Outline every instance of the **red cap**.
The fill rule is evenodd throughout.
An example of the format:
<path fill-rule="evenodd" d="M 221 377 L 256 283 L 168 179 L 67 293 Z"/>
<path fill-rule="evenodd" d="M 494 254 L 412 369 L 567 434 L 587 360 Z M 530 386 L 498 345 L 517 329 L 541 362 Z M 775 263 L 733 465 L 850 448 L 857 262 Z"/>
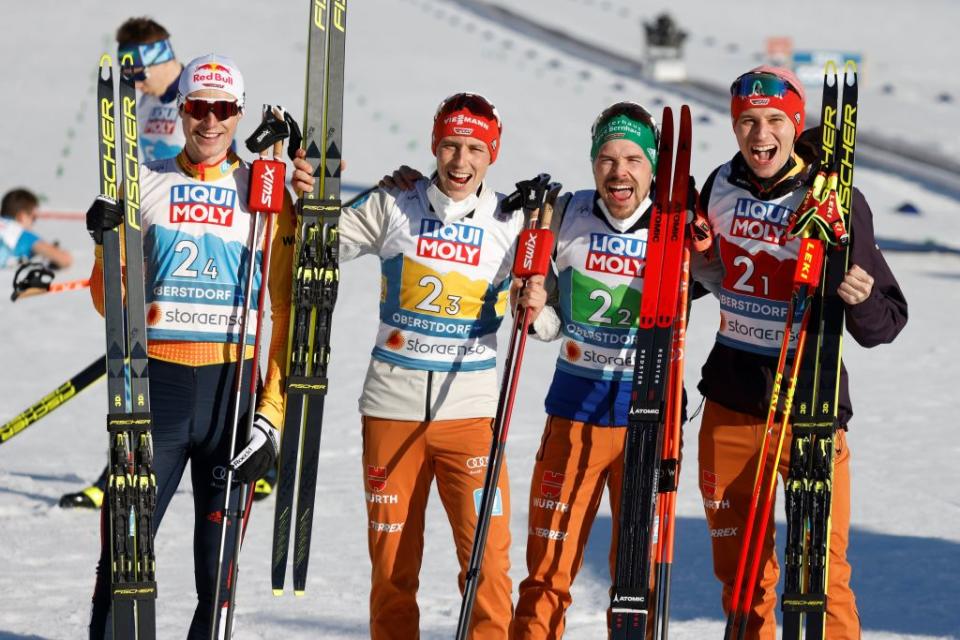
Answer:
<path fill-rule="evenodd" d="M 501 122 L 496 110 L 490 102 L 476 94 L 461 93 L 454 95 L 442 102 L 435 116 L 432 134 L 431 149 L 434 156 L 441 139 L 450 136 L 460 136 L 471 137 L 481 140 L 487 145 L 491 158 L 491 165 L 496 159 L 499 151 L 502 128 Z"/>
<path fill-rule="evenodd" d="M 731 87 L 731 113 L 734 123 L 743 111 L 753 108 L 775 108 L 785 113 L 795 126 L 795 140 L 804 131 L 806 94 L 804 88 L 795 74 L 789 69 L 767 65 L 761 65 L 738 77 Z M 773 91 L 767 91 L 757 83 L 750 83 L 750 75 L 765 74 L 779 78 L 786 86 L 781 95 Z"/>

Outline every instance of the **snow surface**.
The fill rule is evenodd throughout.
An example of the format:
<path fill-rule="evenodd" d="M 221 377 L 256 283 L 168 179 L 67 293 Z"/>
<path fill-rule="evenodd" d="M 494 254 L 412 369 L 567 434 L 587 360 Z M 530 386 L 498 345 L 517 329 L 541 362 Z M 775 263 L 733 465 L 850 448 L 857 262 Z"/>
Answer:
<path fill-rule="evenodd" d="M 911 305 L 911 321 L 896 343 L 867 352 L 848 339 L 845 357 L 852 376 L 856 415 L 849 435 L 854 480 L 851 555 L 865 638 L 960 638 L 960 506 L 955 401 L 960 369 L 952 331 L 960 305 L 960 204 L 893 176 L 858 169 L 857 182 L 872 204 L 878 236 L 915 242 L 934 241 L 953 251 L 887 254 Z M 439 0 L 396 0 L 350 3 L 344 146 L 350 183 L 368 184 L 401 162 L 429 170 L 429 121 L 440 98 L 463 88 L 485 93 L 497 104 L 505 122 L 504 149 L 489 178 L 500 190 L 546 169 L 570 189 L 590 187 L 588 130 L 596 112 L 617 99 L 679 105 L 671 93 L 611 74 Z M 94 79 L 99 54 L 113 50 L 112 31 L 127 15 L 151 14 L 172 30 L 174 47 L 182 61 L 212 50 L 232 55 L 246 74 L 249 105 L 278 101 L 299 114 L 305 53 L 304 3 L 242 3 L 221 1 L 171 5 L 161 12 L 154 3 L 34 0 L 0 8 L 3 25 L 47 25 L 51 34 L 11 33 L 0 42 L 3 121 L 9 123 L 0 139 L 4 188 L 21 183 L 44 193 L 46 210 L 83 210 L 96 190 Z M 379 266 L 365 259 L 344 265 L 336 319 L 310 578 L 304 598 L 273 598 L 268 583 L 273 500 L 256 505 L 242 556 L 237 619 L 241 638 L 362 638 L 366 636 L 368 571 L 357 399 L 375 331 Z M 59 510 L 58 495 L 94 479 L 104 461 L 104 387 L 98 384 L 0 449 L 0 639 L 85 637 L 98 543 L 97 517 L 91 513 Z M 66 294 L 5 304 L 0 315 L 0 415 L 5 421 L 103 353 L 102 323 L 83 292 Z M 956 95 L 957 77 L 946 73 L 944 61 L 958 59 L 953 28 L 960 9 L 951 2 L 899 3 L 843 3 L 842 15 L 885 17 L 856 28 L 844 41 L 869 54 L 872 86 L 888 80 L 918 96 L 948 85 Z M 823 47 L 838 42 L 807 12 L 795 9 L 783 23 L 769 3 L 697 3 L 670 4 L 696 44 L 712 34 L 718 44 L 697 63 L 721 85 L 746 66 L 768 32 Z M 672 636 L 680 640 L 721 636 L 719 589 L 711 571 L 707 530 L 695 480 L 697 419 L 688 424 L 678 508 L 679 524 L 674 576 Z M 523 577 L 529 478 L 544 419 L 542 403 L 558 347 L 531 342 L 507 451 L 514 499 L 512 569 L 515 586 Z M 171 505 L 157 539 L 160 592 L 158 638 L 183 637 L 194 607 L 191 561 L 192 509 L 187 482 Z M 450 638 L 460 604 L 451 536 L 437 499 L 430 504 L 419 601 L 424 639 Z M 637 20 L 657 14 L 662 7 L 604 0 L 526 0 L 514 8 L 579 26 L 579 35 L 609 44 L 637 42 Z M 601 507 L 568 615 L 568 639 L 602 638 L 606 605 L 609 509 Z M 891 135 L 947 144 L 956 131 L 955 118 L 909 112 L 924 101 L 888 100 L 865 91 L 861 99 L 864 126 L 888 127 Z M 694 172 L 700 179 L 736 151 L 726 115 L 693 103 L 695 122 Z M 718 306 L 710 299 L 694 305 L 689 334 L 687 385 L 692 391 L 717 326 Z M 91 245 L 80 222 L 43 220 L 38 230 L 76 252 L 76 265 L 57 279 L 85 277 L 92 261 Z M 902 216 L 893 210 L 906 200 L 919 206 L 921 216 Z M 718 52 L 735 40 L 742 43 L 739 57 Z M 607 17 L 625 8 L 628 15 L 620 22 Z M 243 137 L 253 128 L 252 117 L 240 127 Z M 924 55 L 909 48 L 922 39 Z"/>

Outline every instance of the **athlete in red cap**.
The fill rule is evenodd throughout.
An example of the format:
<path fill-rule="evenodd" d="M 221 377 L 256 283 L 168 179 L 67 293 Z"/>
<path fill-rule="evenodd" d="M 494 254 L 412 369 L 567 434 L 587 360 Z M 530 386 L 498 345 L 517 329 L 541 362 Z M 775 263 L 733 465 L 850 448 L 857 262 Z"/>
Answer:
<path fill-rule="evenodd" d="M 459 582 L 462 589 L 473 540 L 491 440 L 491 423 L 497 407 L 496 334 L 506 307 L 514 247 L 523 222 L 521 214 L 501 211 L 500 196 L 484 182 L 488 168 L 498 157 L 502 127 L 494 106 L 477 94 L 459 93 L 442 102 L 434 118 L 431 147 L 436 156 L 436 175 L 414 180 L 410 191 L 380 189 L 343 211 L 339 224 L 341 262 L 369 253 L 379 257 L 383 283 L 380 304 L 380 325 L 360 400 L 364 444 L 362 466 L 368 517 L 367 534 L 372 566 L 370 604 L 370 638 L 404 640 L 420 637 L 417 593 L 423 550 L 426 503 L 434 480 L 453 532 L 460 567 Z M 472 640 L 505 639 L 512 612 L 509 566 L 509 482 L 505 466 L 497 491 L 470 630 Z M 301 150 L 293 186 L 310 191 L 313 172 Z"/>
<path fill-rule="evenodd" d="M 761 66 L 738 77 L 731 87 L 731 114 L 739 151 L 730 161 L 717 168 L 704 183 L 698 204 L 699 213 L 707 217 L 714 238 L 709 260 L 697 253 L 692 268 L 693 277 L 720 298 L 721 325 L 698 387 L 706 400 L 699 437 L 699 484 L 711 536 L 715 574 L 723 585 L 723 607 L 728 612 L 745 523 L 751 502 L 755 474 L 800 239 L 785 236 L 790 214 L 798 208 L 819 169 L 816 161 L 819 132 L 804 132 L 805 92 L 794 74 L 786 69 Z M 871 211 L 863 195 L 855 188 L 852 195 L 850 267 L 837 293 L 845 305 L 845 327 L 861 346 L 870 347 L 892 341 L 907 322 L 907 304 L 896 280 L 875 243 Z M 832 640 L 852 640 L 860 637 L 860 627 L 846 554 L 850 515 L 850 454 L 846 441 L 846 428 L 852 412 L 846 377 L 840 373 L 839 429 L 836 433 L 828 587 L 826 634 Z M 747 638 L 773 639 L 776 632 L 775 608 L 778 571 L 772 527 L 768 527 L 763 549 L 762 567 L 749 618 Z M 789 468 L 789 447 L 785 445 L 778 472 L 785 478 Z"/>

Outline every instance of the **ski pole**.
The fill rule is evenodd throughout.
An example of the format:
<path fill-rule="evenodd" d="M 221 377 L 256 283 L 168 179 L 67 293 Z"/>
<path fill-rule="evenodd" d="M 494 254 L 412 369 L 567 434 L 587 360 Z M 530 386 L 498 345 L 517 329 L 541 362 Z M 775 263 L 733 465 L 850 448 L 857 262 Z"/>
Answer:
<path fill-rule="evenodd" d="M 674 366 L 671 372 L 670 399 L 672 404 L 668 407 L 667 436 L 664 448 L 664 464 L 668 466 L 666 477 L 662 475 L 661 480 L 669 483 L 660 497 L 659 526 L 657 541 L 658 572 L 655 590 L 657 597 L 653 629 L 656 638 L 658 631 L 660 640 L 668 640 L 671 579 L 676 524 L 675 520 L 676 500 L 680 469 L 679 459 L 681 447 L 682 412 L 683 396 L 683 380 L 690 269 L 690 247 L 684 247 L 681 270 L 680 301 L 674 336 Z"/>
<path fill-rule="evenodd" d="M 494 505 L 499 492 L 497 487 L 510 423 L 530 320 L 526 308 L 517 303 L 514 312 L 514 319 L 499 397 L 497 411 L 493 426 L 492 439 L 471 554 L 467 568 L 456 636 L 457 640 L 464 640 L 468 632 L 480 576 L 480 571 Z M 549 174 L 539 174 L 529 195 L 534 202 L 523 202 L 524 209 L 531 210 L 529 224 L 520 236 L 513 270 L 514 275 L 525 280 L 534 275 L 544 275 L 548 272 L 553 245 L 553 235 L 549 228 L 555 203 L 561 188 L 559 183 L 549 183 Z M 526 189 L 519 185 L 521 196 Z"/>
<path fill-rule="evenodd" d="M 744 638 L 762 552 L 763 542 L 776 489 L 778 466 L 781 455 L 806 336 L 810 298 L 819 284 L 823 258 L 823 246 L 819 240 L 803 238 L 793 280 L 793 289 L 787 312 L 787 320 L 778 361 L 778 367 L 772 391 L 750 509 L 745 527 L 724 639 Z M 777 435 L 777 444 L 762 506 L 758 509 L 761 489 L 780 396 L 793 325 L 797 312 L 801 313 L 796 347 L 787 380 L 784 405 Z M 753 526 L 759 509 L 761 520 L 754 535 Z M 749 578 L 744 582 L 747 560 L 751 560 Z"/>
<path fill-rule="evenodd" d="M 229 463 L 235 458 L 239 423 L 239 407 L 242 390 L 247 330 L 249 319 L 254 277 L 254 258 L 260 234 L 260 218 L 265 215 L 267 219 L 264 234 L 264 246 L 261 259 L 261 279 L 258 297 L 257 317 L 249 383 L 249 403 L 244 433 L 244 443 L 249 439 L 255 417 L 259 360 L 260 356 L 262 315 L 265 304 L 272 234 L 273 214 L 282 210 L 284 195 L 285 164 L 276 158 L 281 157 L 284 136 L 279 139 L 271 139 L 274 160 L 264 158 L 264 149 L 256 149 L 262 156 L 251 165 L 248 208 L 253 212 L 253 228 L 248 247 L 248 260 L 244 298 L 244 310 L 240 327 L 239 358 L 235 379 L 235 389 L 223 514 L 222 518 L 210 638 L 218 639 L 220 619 L 226 609 L 224 637 L 231 638 L 233 633 L 234 607 L 239 568 L 238 564 L 248 499 L 248 485 L 241 482 L 238 491 L 238 501 L 235 513 L 231 514 L 230 503 L 234 470 Z M 224 606 L 220 605 L 220 593 L 227 532 L 232 514 L 236 529 L 228 578 L 228 595 Z M 283 109 L 264 106 L 264 122 L 283 122 Z M 248 149 L 257 135 L 256 131 L 247 141 Z"/>

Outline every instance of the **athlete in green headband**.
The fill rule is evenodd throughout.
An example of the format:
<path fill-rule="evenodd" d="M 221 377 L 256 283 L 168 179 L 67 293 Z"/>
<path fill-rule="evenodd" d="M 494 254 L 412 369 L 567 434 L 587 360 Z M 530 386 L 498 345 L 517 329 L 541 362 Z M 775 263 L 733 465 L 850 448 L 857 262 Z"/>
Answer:
<path fill-rule="evenodd" d="M 591 159 L 595 161 L 602 145 L 611 140 L 624 139 L 634 142 L 641 148 L 650 161 L 654 173 L 656 171 L 658 138 L 656 126 L 651 115 L 640 107 L 631 103 L 619 103 L 606 111 L 599 117 L 592 130 L 592 136 Z M 607 115 L 611 110 L 618 107 L 625 110 L 615 115 Z"/>

